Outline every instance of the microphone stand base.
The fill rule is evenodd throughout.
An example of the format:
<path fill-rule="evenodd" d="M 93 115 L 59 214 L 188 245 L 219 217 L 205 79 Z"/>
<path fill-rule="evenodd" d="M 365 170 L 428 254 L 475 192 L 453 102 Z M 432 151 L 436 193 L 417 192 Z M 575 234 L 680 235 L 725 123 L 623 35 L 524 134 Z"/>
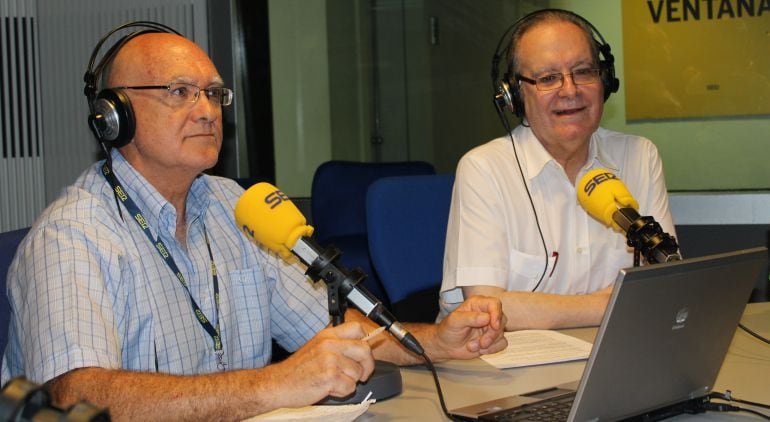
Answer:
<path fill-rule="evenodd" d="M 370 399 L 376 399 L 378 402 L 395 396 L 400 394 L 403 388 L 401 375 L 399 367 L 393 363 L 381 361 L 375 361 L 375 367 L 373 372 L 366 382 L 359 382 L 356 387 L 356 391 L 350 395 L 342 398 L 334 397 L 327 397 L 317 404 L 326 405 L 357 404 L 362 402 L 371 391 Z"/>

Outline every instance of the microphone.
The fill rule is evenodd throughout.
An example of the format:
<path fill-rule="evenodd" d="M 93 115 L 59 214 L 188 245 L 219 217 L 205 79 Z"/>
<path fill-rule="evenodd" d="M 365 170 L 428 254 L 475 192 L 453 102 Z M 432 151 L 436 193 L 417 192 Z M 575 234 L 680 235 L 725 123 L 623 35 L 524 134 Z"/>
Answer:
<path fill-rule="evenodd" d="M 248 237 L 280 255 L 283 259 L 288 260 L 295 254 L 308 268 L 306 274 L 315 281 L 323 279 L 326 284 L 329 295 L 329 309 L 336 322 L 342 322 L 345 305 L 338 300 L 340 295 L 369 318 L 385 328 L 409 350 L 421 356 L 425 355 L 424 350 L 415 337 L 405 329 L 385 307 L 382 303 L 358 283 L 367 276 L 359 269 L 350 270 L 335 262 L 341 252 L 333 247 L 324 249 L 311 238 L 314 228 L 306 224 L 304 216 L 286 194 L 270 183 L 260 182 L 247 189 L 235 205 L 235 221 Z"/>
<path fill-rule="evenodd" d="M 578 201 L 591 216 L 608 226 L 627 234 L 627 244 L 643 254 L 649 264 L 682 260 L 678 246 L 674 237 L 662 231 L 661 225 L 650 216 L 640 216 L 638 212 L 639 205 L 622 181 L 614 174 L 606 169 L 594 169 L 585 174 L 577 185 L 577 195 Z"/>

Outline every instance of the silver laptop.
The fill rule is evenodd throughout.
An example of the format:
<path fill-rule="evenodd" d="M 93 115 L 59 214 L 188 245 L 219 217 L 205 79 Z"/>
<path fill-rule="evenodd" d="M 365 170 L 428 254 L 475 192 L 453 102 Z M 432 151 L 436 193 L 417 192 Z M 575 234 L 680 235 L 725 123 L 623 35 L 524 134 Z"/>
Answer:
<path fill-rule="evenodd" d="M 544 420 L 593 421 L 618 420 L 642 415 L 647 421 L 682 413 L 682 404 L 704 399 L 710 393 L 760 270 L 767 262 L 767 249 L 762 247 L 660 264 L 624 269 L 619 272 L 613 292 L 580 381 L 456 409 L 450 413 L 461 418 L 471 420 L 536 420 L 533 415 L 542 411 L 554 412 L 559 403 L 568 410 L 560 416 L 550 415 Z"/>

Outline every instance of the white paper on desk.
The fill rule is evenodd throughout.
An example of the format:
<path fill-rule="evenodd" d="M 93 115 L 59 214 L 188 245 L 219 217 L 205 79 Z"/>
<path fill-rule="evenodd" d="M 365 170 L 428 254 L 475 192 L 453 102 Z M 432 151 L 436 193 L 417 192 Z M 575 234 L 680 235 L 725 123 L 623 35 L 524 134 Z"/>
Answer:
<path fill-rule="evenodd" d="M 369 399 L 358 404 L 338 405 L 321 405 L 307 406 L 299 408 L 282 408 L 244 420 L 243 422 L 284 421 L 321 422 L 350 422 L 367 411 L 370 405 L 377 400 Z"/>
<path fill-rule="evenodd" d="M 498 368 L 510 368 L 587 359 L 592 348 L 592 344 L 568 335 L 554 331 L 546 330 L 524 330 L 504 333 L 508 343 L 507 348 L 497 353 L 481 356 L 485 361 Z"/>

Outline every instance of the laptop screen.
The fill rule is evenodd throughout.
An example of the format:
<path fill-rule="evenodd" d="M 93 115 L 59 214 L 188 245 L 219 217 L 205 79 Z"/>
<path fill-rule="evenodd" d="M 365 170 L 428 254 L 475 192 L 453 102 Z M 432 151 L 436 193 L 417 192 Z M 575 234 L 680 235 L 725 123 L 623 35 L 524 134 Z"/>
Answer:
<path fill-rule="evenodd" d="M 613 419 L 636 415 L 688 399 L 707 395 L 711 390 L 760 270 L 767 259 L 767 248 L 750 249 L 666 263 L 621 270 L 578 389 L 570 420 Z"/>
<path fill-rule="evenodd" d="M 625 269 L 619 272 L 613 292 L 579 383 L 564 384 L 544 389 L 545 395 L 522 394 L 467 406 L 453 411 L 454 415 L 470 420 L 493 419 L 500 413 L 530 413 L 543 401 L 562 401 L 568 396 L 572 407 L 568 408 L 570 421 L 614 420 L 647 414 L 674 404 L 704 396 L 710 393 L 760 270 L 767 261 L 767 248 L 761 247 L 665 263 Z M 515 412 L 506 412 L 512 408 L 523 409 Z"/>

